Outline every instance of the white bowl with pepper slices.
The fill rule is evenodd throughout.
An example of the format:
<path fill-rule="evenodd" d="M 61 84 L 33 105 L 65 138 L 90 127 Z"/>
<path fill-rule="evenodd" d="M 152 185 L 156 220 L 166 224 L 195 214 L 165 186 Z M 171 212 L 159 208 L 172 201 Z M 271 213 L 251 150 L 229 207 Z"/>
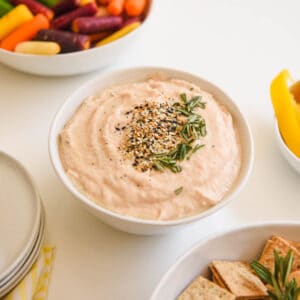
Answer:
<path fill-rule="evenodd" d="M 49 147 L 52 163 L 60 179 L 82 204 L 103 221 L 118 229 L 135 234 L 158 234 L 203 219 L 223 207 L 240 192 L 249 177 L 253 162 L 253 144 L 250 130 L 245 118 L 232 100 L 219 88 L 195 75 L 171 69 L 150 67 L 114 71 L 96 78 L 79 89 L 68 99 L 56 115 L 51 128 L 49 140 Z"/>

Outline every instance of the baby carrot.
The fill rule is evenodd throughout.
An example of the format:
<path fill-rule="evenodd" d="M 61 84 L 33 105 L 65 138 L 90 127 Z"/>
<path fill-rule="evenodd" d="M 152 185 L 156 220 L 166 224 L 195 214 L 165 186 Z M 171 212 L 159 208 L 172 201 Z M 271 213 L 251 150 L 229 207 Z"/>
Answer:
<path fill-rule="evenodd" d="M 15 5 L 22 4 L 26 5 L 33 14 L 35 15 L 40 13 L 43 14 L 50 20 L 53 18 L 54 14 L 54 12 L 50 9 L 44 5 L 34 0 L 11 0 L 11 3 Z"/>
<path fill-rule="evenodd" d="M 42 41 L 51 41 L 55 42 L 59 44 L 61 48 L 61 52 L 64 53 L 78 51 L 87 49 L 91 46 L 90 45 L 89 37 L 86 35 L 64 31 L 50 29 L 48 30 L 40 30 L 37 34 L 36 39 Z"/>
<path fill-rule="evenodd" d="M 55 5 L 52 9 L 54 12 L 56 17 L 60 15 L 69 12 L 67 11 L 71 11 L 79 7 L 80 5 L 80 0 L 61 0 L 60 2 Z"/>
<path fill-rule="evenodd" d="M 139 27 L 141 23 L 139 22 L 134 22 L 136 23 L 132 23 L 124 27 L 118 31 L 117 31 L 111 35 L 106 38 L 105 38 L 96 44 L 96 46 L 101 46 L 114 41 L 124 36 L 130 32 L 134 30 Z"/>
<path fill-rule="evenodd" d="M 60 51 L 60 45 L 54 42 L 38 41 L 25 41 L 27 42 L 22 42 L 17 45 L 15 49 L 15 52 L 25 54 L 46 55 L 54 55 L 59 53 Z"/>
<path fill-rule="evenodd" d="M 144 12 L 147 2 L 147 0 L 126 0 L 125 4 L 125 8 L 126 12 L 129 16 L 139 16 Z"/>
<path fill-rule="evenodd" d="M 51 25 L 53 29 L 67 29 L 71 24 L 74 19 L 85 16 L 92 16 L 96 14 L 97 12 L 97 5 L 93 2 L 91 2 L 87 4 L 69 12 L 61 15 L 58 18 L 54 19 Z"/>
<path fill-rule="evenodd" d="M 49 28 L 49 22 L 47 18 L 42 14 L 38 14 L 31 20 L 25 23 L 16 29 L 6 37 L 0 42 L 0 48 L 13 51 L 18 43 L 32 39 L 37 33 L 40 30 Z"/>
<path fill-rule="evenodd" d="M 22 4 L 17 6 L 1 18 L 0 19 L 0 40 L 2 39 L 10 33 L 19 26 L 33 18 L 33 16 L 29 9 L 26 6 Z"/>
<path fill-rule="evenodd" d="M 109 13 L 116 16 L 120 15 L 123 12 L 125 0 L 110 0 L 110 1 L 107 8 Z"/>
<path fill-rule="evenodd" d="M 13 9 L 13 6 L 5 0 L 0 0 L 0 17 L 6 14 L 11 10 Z"/>

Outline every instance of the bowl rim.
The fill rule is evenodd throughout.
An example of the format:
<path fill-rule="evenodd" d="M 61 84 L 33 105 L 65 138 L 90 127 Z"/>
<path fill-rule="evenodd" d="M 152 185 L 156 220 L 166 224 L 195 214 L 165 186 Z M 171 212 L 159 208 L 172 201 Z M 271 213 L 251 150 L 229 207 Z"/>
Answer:
<path fill-rule="evenodd" d="M 35 58 L 42 59 L 47 59 L 57 57 L 71 57 L 71 56 L 75 57 L 83 54 L 84 53 L 92 53 L 98 51 L 100 50 L 98 49 L 108 49 L 117 43 L 128 39 L 134 36 L 143 29 L 144 29 L 145 25 L 148 25 L 149 21 L 149 19 L 151 19 L 153 15 L 153 9 L 155 5 L 156 0 L 149 0 L 150 2 L 148 8 L 147 16 L 144 19 L 138 27 L 124 36 L 113 41 L 109 43 L 103 45 L 99 47 L 95 47 L 84 50 L 76 51 L 67 53 L 63 53 L 54 55 L 48 55 L 28 54 L 18 53 L 0 48 L 0 54 L 3 53 L 6 55 L 9 55 L 13 57 Z"/>
<path fill-rule="evenodd" d="M 169 266 L 166 272 L 162 276 L 159 280 L 150 296 L 149 300 L 156 300 L 160 289 L 164 286 L 166 281 L 175 269 L 189 256 L 204 245 L 216 239 L 225 235 L 232 234 L 249 229 L 260 228 L 268 226 L 277 226 L 288 227 L 293 226 L 300 227 L 300 221 L 294 220 L 289 221 L 283 220 L 279 220 L 277 221 L 264 221 L 247 223 L 242 225 L 235 225 L 228 228 L 224 230 L 219 230 L 213 233 L 207 235 L 202 238 L 185 251 L 182 255 L 180 255 L 176 258 L 174 263 Z"/>
<path fill-rule="evenodd" d="M 280 131 L 278 122 L 275 116 L 274 125 L 275 133 L 278 141 L 287 154 L 290 156 L 299 163 L 300 163 L 300 158 L 295 155 L 288 147 L 283 139 L 283 138 Z"/>
<path fill-rule="evenodd" d="M 186 224 L 202 219 L 214 213 L 226 205 L 239 194 L 246 184 L 252 172 L 254 160 L 254 145 L 252 133 L 250 127 L 246 118 L 232 98 L 220 88 L 211 82 L 195 74 L 173 68 L 150 66 L 141 66 L 137 67 L 131 67 L 112 70 L 97 75 L 80 86 L 70 95 L 60 107 L 54 117 L 51 123 L 48 141 L 48 149 L 51 162 L 56 173 L 68 190 L 81 202 L 91 208 L 101 213 L 120 220 L 136 224 L 167 226 Z M 149 74 L 157 72 L 168 73 L 179 73 L 185 76 L 191 76 L 199 79 L 208 84 L 213 88 L 223 93 L 225 96 L 235 108 L 243 121 L 248 135 L 249 151 L 249 159 L 247 162 L 247 167 L 244 174 L 241 178 L 239 184 L 228 193 L 225 199 L 208 209 L 195 215 L 173 220 L 155 220 L 138 218 L 126 215 L 122 215 L 98 205 L 78 190 L 67 176 L 63 169 L 60 159 L 56 160 L 55 154 L 57 151 L 57 136 L 55 130 L 57 124 L 63 115 L 65 109 L 76 95 L 78 93 L 102 78 L 111 77 L 116 74 L 134 72 L 137 71 L 147 71 Z"/>

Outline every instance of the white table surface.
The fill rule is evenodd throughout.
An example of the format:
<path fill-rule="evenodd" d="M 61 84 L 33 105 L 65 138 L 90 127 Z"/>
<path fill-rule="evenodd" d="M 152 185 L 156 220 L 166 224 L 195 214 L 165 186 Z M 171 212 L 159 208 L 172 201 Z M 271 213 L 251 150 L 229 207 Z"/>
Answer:
<path fill-rule="evenodd" d="M 230 227 L 256 221 L 275 220 L 299 220 L 300 210 L 300 178 L 283 160 L 275 143 L 273 131 L 273 112 L 270 104 L 269 85 L 272 78 L 283 68 L 288 68 L 296 78 L 300 78 L 300 43 L 299 18 L 300 2 L 296 0 L 281 1 L 277 0 L 157 0 L 157 6 L 151 23 L 133 51 L 119 61 L 113 68 L 135 65 L 148 65 L 169 66 L 193 72 L 217 84 L 229 93 L 247 115 L 253 133 L 255 145 L 255 161 L 253 173 L 246 187 L 238 198 L 220 212 L 204 221 L 169 235 L 156 237 L 138 237 L 117 231 L 103 224 L 80 207 L 56 176 L 50 163 L 47 147 L 47 140 L 50 123 L 58 109 L 73 90 L 98 73 L 73 77 L 53 78 L 31 76 L 0 66 L 0 148 L 19 159 L 32 174 L 40 190 L 47 211 L 47 227 L 46 242 L 57 247 L 57 256 L 49 293 L 49 300 L 72 299 L 139 300 L 148 299 L 158 281 L 171 264 L 193 244 L 210 233 Z"/>

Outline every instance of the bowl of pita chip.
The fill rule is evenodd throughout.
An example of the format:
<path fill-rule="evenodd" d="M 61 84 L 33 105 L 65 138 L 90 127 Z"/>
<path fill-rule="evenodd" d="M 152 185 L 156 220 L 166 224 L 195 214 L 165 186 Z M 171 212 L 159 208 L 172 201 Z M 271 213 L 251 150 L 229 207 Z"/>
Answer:
<path fill-rule="evenodd" d="M 230 300 L 270 299 L 277 300 L 289 299 L 290 300 L 300 300 L 300 222 L 262 223 L 242 227 L 215 235 L 198 243 L 178 260 L 167 272 L 163 277 L 152 294 L 151 300 Z"/>

